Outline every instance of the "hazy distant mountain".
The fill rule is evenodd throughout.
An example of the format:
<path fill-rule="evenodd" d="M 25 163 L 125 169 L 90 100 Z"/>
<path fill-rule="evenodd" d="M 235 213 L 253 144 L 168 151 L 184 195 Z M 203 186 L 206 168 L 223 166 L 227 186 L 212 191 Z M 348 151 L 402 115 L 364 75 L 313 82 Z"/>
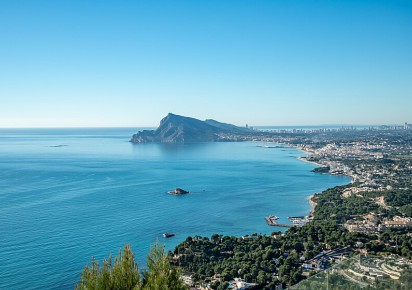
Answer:
<path fill-rule="evenodd" d="M 242 135 L 254 132 L 248 128 L 244 128 L 229 124 L 223 123 L 213 120 L 209 120 L 203 121 L 193 118 L 181 116 L 170 113 L 161 120 L 159 127 L 155 130 L 145 130 L 133 135 L 130 141 L 134 143 L 162 142 L 167 143 L 181 143 L 200 142 L 217 141 L 221 138 L 222 134 L 226 134 Z"/>

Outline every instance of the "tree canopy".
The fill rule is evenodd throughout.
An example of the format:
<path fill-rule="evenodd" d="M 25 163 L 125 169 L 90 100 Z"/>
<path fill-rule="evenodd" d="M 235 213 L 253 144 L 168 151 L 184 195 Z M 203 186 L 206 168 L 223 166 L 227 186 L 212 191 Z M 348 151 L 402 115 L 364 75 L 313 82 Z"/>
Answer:
<path fill-rule="evenodd" d="M 143 270 L 140 274 L 138 266 L 134 259 L 134 254 L 130 246 L 126 244 L 116 257 L 113 259 L 111 255 L 103 261 L 102 267 L 99 262 L 92 258 L 90 265 L 86 265 L 82 272 L 79 283 L 75 287 L 76 290 L 146 290 L 150 289 L 159 290 L 174 290 L 187 289 L 180 277 L 179 269 L 172 267 L 165 252 L 164 245 L 159 246 L 156 242 L 148 255 L 147 264 L 148 269 Z"/>

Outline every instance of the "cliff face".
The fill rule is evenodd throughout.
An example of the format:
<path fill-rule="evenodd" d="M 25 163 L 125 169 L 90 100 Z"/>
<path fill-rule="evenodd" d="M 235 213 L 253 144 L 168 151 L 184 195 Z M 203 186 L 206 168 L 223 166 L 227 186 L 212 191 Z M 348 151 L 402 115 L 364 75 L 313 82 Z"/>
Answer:
<path fill-rule="evenodd" d="M 193 118 L 176 115 L 169 113 L 166 117 L 161 120 L 159 127 L 155 130 L 145 130 L 133 135 L 130 141 L 134 143 L 164 142 L 165 143 L 183 143 L 202 142 L 217 141 L 219 138 L 219 134 L 244 134 L 247 132 L 251 132 L 251 130 L 245 128 L 241 128 L 233 125 L 222 123 L 212 120 L 201 121 L 197 119 Z"/>

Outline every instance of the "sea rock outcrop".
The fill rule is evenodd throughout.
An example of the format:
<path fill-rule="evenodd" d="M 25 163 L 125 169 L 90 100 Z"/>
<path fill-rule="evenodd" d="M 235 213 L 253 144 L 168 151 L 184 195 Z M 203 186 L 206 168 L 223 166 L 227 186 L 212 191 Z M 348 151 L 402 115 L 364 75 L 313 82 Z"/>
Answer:
<path fill-rule="evenodd" d="M 177 189 L 167 192 L 170 194 L 178 195 L 187 194 L 190 192 L 185 190 L 184 190 L 180 188 L 175 188 Z"/>

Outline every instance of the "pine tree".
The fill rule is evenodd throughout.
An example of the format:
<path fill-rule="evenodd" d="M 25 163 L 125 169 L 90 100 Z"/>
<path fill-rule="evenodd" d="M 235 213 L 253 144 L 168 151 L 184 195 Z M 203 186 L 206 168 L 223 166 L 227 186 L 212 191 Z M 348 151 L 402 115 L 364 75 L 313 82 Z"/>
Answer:
<path fill-rule="evenodd" d="M 156 243 L 151 249 L 147 259 L 147 265 L 148 269 L 143 271 L 142 275 L 143 279 L 140 279 L 140 274 L 137 263 L 134 260 L 134 254 L 131 249 L 130 245 L 125 245 L 123 249 L 119 251 L 119 255 L 114 258 L 114 264 L 111 256 L 103 261 L 103 267 L 100 267 L 98 262 L 93 257 L 90 266 L 86 265 L 81 275 L 79 284 L 75 286 L 75 290 L 179 290 L 188 289 L 180 278 L 180 274 L 179 270 L 171 266 L 170 262 L 165 252 L 164 245 L 160 246 Z"/>
<path fill-rule="evenodd" d="M 114 265 L 110 254 L 109 258 L 104 260 L 102 269 L 99 265 L 99 263 L 92 258 L 91 265 L 86 265 L 81 275 L 80 282 L 75 288 L 77 290 L 138 290 L 140 285 L 139 284 L 140 276 L 137 263 L 134 260 L 134 254 L 131 249 L 130 245 L 125 245 L 123 249 L 119 251 L 119 255 L 115 258 Z"/>
<path fill-rule="evenodd" d="M 151 249 L 147 259 L 147 264 L 148 270 L 144 270 L 143 273 L 142 290 L 174 290 L 187 289 L 182 280 L 179 279 L 180 273 L 176 268 L 172 267 L 166 254 L 164 249 L 164 245 L 160 246 L 156 243 Z"/>

